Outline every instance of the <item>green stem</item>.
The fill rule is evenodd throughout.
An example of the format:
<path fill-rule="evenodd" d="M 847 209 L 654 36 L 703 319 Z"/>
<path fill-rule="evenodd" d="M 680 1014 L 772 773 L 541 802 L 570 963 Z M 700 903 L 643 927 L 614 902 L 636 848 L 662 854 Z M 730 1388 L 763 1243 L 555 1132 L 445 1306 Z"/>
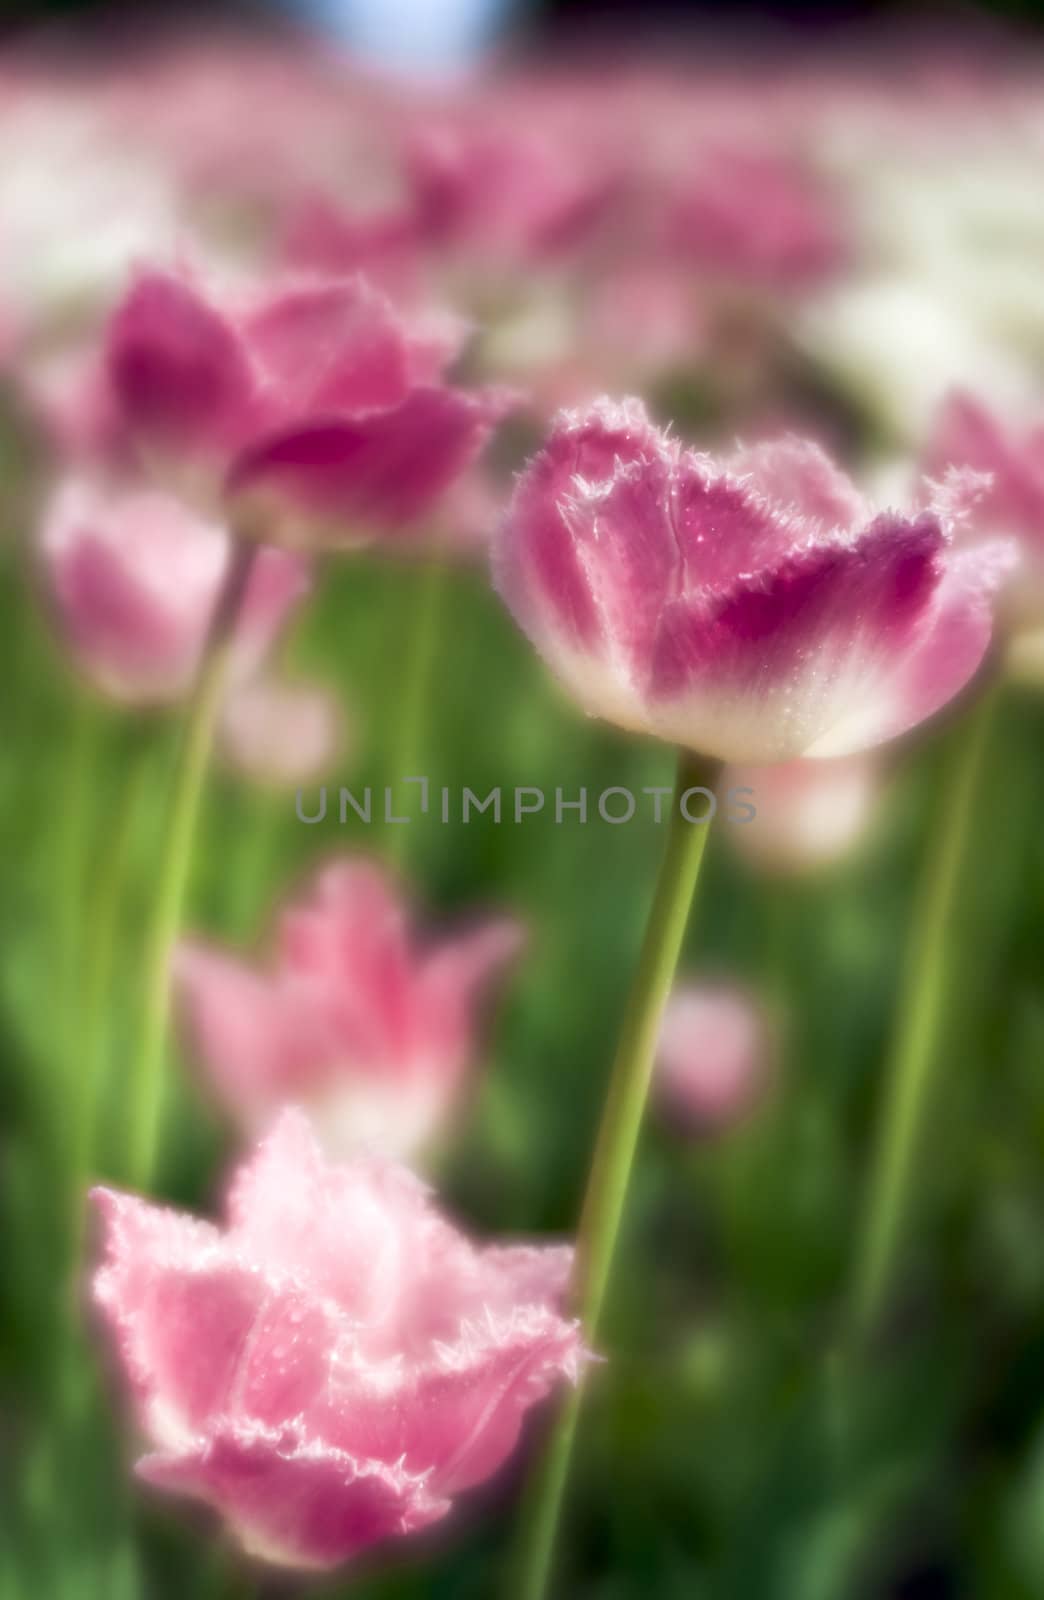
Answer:
<path fill-rule="evenodd" d="M 56 1109 L 60 1117 L 67 1115 L 67 1096 L 75 1091 L 79 1066 L 80 1011 L 82 999 L 80 975 L 83 940 L 82 916 L 86 865 L 90 795 L 96 773 L 100 720 L 99 707 L 80 690 L 73 709 L 64 779 L 60 793 L 61 810 L 55 859 L 58 968 L 58 998 L 62 1060 L 63 1099 Z"/>
<path fill-rule="evenodd" d="M 407 623 L 405 661 L 398 705 L 397 725 L 388 767 L 388 782 L 393 788 L 405 778 L 424 775 L 416 769 L 424 753 L 423 727 L 438 650 L 438 639 L 449 591 L 450 560 L 436 552 L 429 556 L 425 568 L 418 576 Z M 396 824 L 391 827 L 390 856 L 400 864 L 406 855 L 408 824 Z"/>
<path fill-rule="evenodd" d="M 120 920 L 130 853 L 151 768 L 151 748 L 147 746 L 134 752 L 132 769 L 126 780 L 113 827 L 90 900 L 91 936 L 84 967 L 82 1030 L 74 1122 L 75 1151 L 72 1166 L 73 1227 L 74 1235 L 73 1263 L 77 1266 L 81 1250 L 84 1215 L 84 1193 L 94 1159 L 97 1116 L 109 1038 L 106 1017 L 115 964 Z"/>
<path fill-rule="evenodd" d="M 259 546 L 249 539 L 235 542 L 224 585 L 217 601 L 199 674 L 188 708 L 170 805 L 169 822 L 157 868 L 155 897 L 146 933 L 141 1026 L 130 1099 L 129 1167 L 131 1180 L 138 1188 L 148 1188 L 155 1162 L 162 1098 L 164 1053 L 169 1016 L 169 959 L 180 925 L 205 777 L 240 609 Z"/>
<path fill-rule="evenodd" d="M 933 1070 L 937 1058 L 956 940 L 956 909 L 961 875 L 968 852 L 969 833 L 989 733 L 1000 692 L 996 686 L 985 693 L 956 734 L 949 775 L 919 885 L 911 927 L 883 1109 L 869 1185 L 862 1238 L 857 1252 L 851 1306 L 851 1326 L 857 1342 L 871 1333 L 883 1307 L 894 1270 Z"/>
<path fill-rule="evenodd" d="M 587 1342 L 593 1344 L 599 1328 L 650 1083 L 662 1011 L 674 977 L 709 830 L 708 825 L 692 824 L 681 814 L 680 799 L 688 788 L 713 786 L 703 761 L 680 751 L 670 828 L 622 1025 L 587 1186 L 578 1233 L 576 1289 L 577 1308 Z M 551 1434 L 528 1494 L 516 1567 L 518 1600 L 543 1600 L 550 1576 L 555 1538 L 583 1395 L 579 1383 L 568 1395 L 553 1424 Z"/>

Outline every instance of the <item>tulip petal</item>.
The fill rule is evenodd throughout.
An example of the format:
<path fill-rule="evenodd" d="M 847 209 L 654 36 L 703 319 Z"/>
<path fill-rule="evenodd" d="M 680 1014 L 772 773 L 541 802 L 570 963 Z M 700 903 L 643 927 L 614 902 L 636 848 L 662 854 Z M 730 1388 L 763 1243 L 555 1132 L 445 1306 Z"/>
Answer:
<path fill-rule="evenodd" d="M 399 405 L 349 418 L 315 418 L 253 444 L 236 462 L 229 477 L 230 493 L 278 498 L 320 517 L 342 521 L 349 531 L 363 524 L 394 528 L 416 520 L 431 508 L 448 486 L 477 456 L 505 405 L 498 398 L 437 386 L 415 387 Z"/>
<path fill-rule="evenodd" d="M 845 714 L 809 745 L 807 754 L 816 758 L 841 756 L 874 746 L 908 731 L 950 701 L 974 675 L 989 648 L 993 619 L 991 596 L 1002 575 L 1011 567 L 1014 557 L 1010 545 L 975 546 L 952 557 L 934 602 L 933 615 L 910 649 L 883 678 L 875 695 L 862 704 L 854 701 Z"/>
<path fill-rule="evenodd" d="M 526 1246 L 479 1250 L 438 1211 L 428 1191 L 407 1170 L 369 1159 L 338 1166 L 324 1163 L 304 1116 L 289 1110 L 231 1186 L 228 1229 L 220 1232 L 125 1195 L 97 1193 L 108 1225 L 108 1254 L 95 1283 L 154 1448 L 138 1469 L 153 1485 L 202 1499 L 221 1512 L 248 1552 L 278 1564 L 318 1568 L 335 1565 L 380 1540 L 421 1528 L 449 1510 L 449 1496 L 495 1471 L 517 1440 L 523 1415 L 561 1376 L 575 1378 L 585 1356 L 578 1326 L 560 1317 L 555 1308 L 569 1253 Z"/>
<path fill-rule="evenodd" d="M 218 1231 L 129 1196 L 97 1188 L 91 1194 L 106 1223 L 106 1263 L 95 1282 L 95 1296 L 117 1332 L 121 1354 L 152 1435 L 176 1441 L 194 1434 L 214 1411 L 221 1408 L 264 1291 L 256 1279 L 222 1256 Z"/>
<path fill-rule="evenodd" d="M 147 1455 L 139 1464 L 139 1473 L 155 1487 L 203 1498 L 220 1510 L 234 1527 L 247 1552 L 273 1564 L 301 1568 L 325 1568 L 343 1562 L 383 1539 L 420 1529 L 446 1514 L 450 1502 L 430 1495 L 421 1476 L 382 1462 L 360 1460 L 329 1445 L 310 1440 L 294 1427 L 276 1430 L 226 1423 L 195 1448 L 176 1454 Z"/>
<path fill-rule="evenodd" d="M 387 301 L 359 277 L 294 285 L 265 300 L 244 322 L 243 333 L 264 374 L 266 390 L 272 393 L 272 403 L 284 419 L 305 410 L 321 413 L 362 410 L 397 405 L 404 399 L 409 387 L 409 348 L 405 329 Z"/>
<path fill-rule="evenodd" d="M 434 1481 L 440 1493 L 453 1494 L 487 1478 L 500 1466 L 515 1446 L 525 1411 L 545 1397 L 564 1371 L 575 1377 L 581 1363 L 582 1342 L 578 1325 L 565 1322 L 543 1308 L 499 1317 L 489 1315 L 482 1324 L 465 1329 L 454 1347 L 446 1349 L 440 1362 L 415 1380 L 407 1400 L 409 1422 L 404 1434 L 404 1458 L 408 1466 L 431 1461 Z"/>
<path fill-rule="evenodd" d="M 108 364 L 111 381 L 122 408 L 137 429 L 182 445 L 197 444 L 212 450 L 229 444 L 245 425 L 255 398 L 254 378 L 247 353 L 233 325 L 206 302 L 187 280 L 158 271 L 141 274 L 115 315 L 109 331 Z"/>
<path fill-rule="evenodd" d="M 248 1122 L 256 1126 L 266 1101 L 279 1084 L 282 1055 L 286 1042 L 282 1016 L 270 987 L 245 964 L 201 945 L 184 943 L 176 953 L 173 971 L 178 995 L 196 1050 L 206 1058 L 221 1098 L 231 1106 L 247 1113 Z"/>
<path fill-rule="evenodd" d="M 739 450 L 729 461 L 730 473 L 749 482 L 752 488 L 768 502 L 788 507 L 827 532 L 850 530 L 866 522 L 868 513 L 866 501 L 848 477 L 837 468 L 816 444 L 792 435 Z"/>
<path fill-rule="evenodd" d="M 698 596 L 665 606 L 653 659 L 650 692 L 653 718 L 660 735 L 697 748 L 713 747 L 730 760 L 784 760 L 803 753 L 854 704 L 866 704 L 894 674 L 897 653 L 911 648 L 933 602 L 944 538 L 936 520 L 926 515 L 914 522 L 882 517 L 854 544 L 815 547 L 780 564 L 758 579 L 740 583 L 723 599 Z"/>
<path fill-rule="evenodd" d="M 521 627 L 531 632 L 546 655 L 555 657 L 596 644 L 602 633 L 598 610 L 577 545 L 584 523 L 581 506 L 596 507 L 599 493 L 629 466 L 654 462 L 663 454 L 662 444 L 639 401 L 616 405 L 604 401 L 583 412 L 560 412 L 546 448 L 533 460 L 519 481 L 510 510 L 494 546 L 494 583 Z"/>

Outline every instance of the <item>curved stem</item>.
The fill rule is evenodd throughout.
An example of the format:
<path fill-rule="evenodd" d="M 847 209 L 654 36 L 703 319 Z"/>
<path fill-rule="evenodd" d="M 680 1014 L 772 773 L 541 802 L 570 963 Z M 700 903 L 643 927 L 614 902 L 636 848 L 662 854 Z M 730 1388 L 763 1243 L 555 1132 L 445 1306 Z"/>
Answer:
<path fill-rule="evenodd" d="M 224 584 L 216 604 L 200 671 L 187 712 L 169 812 L 169 823 L 157 868 L 155 897 L 145 939 L 142 1019 L 131 1089 L 129 1155 L 130 1179 L 139 1189 L 148 1187 L 154 1165 L 161 1109 L 164 1053 L 169 1015 L 169 960 L 180 922 L 205 777 L 239 612 L 259 546 L 246 539 L 234 543 Z"/>
<path fill-rule="evenodd" d="M 985 693 L 967 720 L 957 728 L 948 781 L 919 884 L 910 933 L 886 1090 L 870 1181 L 862 1237 L 857 1254 L 851 1306 L 852 1331 L 858 1340 L 872 1331 L 886 1299 L 897 1255 L 901 1228 L 908 1205 L 912 1173 L 938 1047 L 955 944 L 954 929 L 960 877 L 968 853 L 968 835 L 988 737 L 1000 691 L 994 686 Z"/>
<path fill-rule="evenodd" d="M 589 1345 L 597 1335 L 609 1281 L 650 1083 L 662 1012 L 675 972 L 710 827 L 688 822 L 679 804 L 687 788 L 709 786 L 706 765 L 693 755 L 680 752 L 670 828 L 622 1025 L 591 1168 L 578 1232 L 576 1292 L 577 1310 Z M 524 1516 L 515 1590 L 519 1600 L 541 1600 L 547 1591 L 555 1539 L 583 1394 L 577 1383 L 554 1420 L 547 1447 L 533 1480 Z"/>

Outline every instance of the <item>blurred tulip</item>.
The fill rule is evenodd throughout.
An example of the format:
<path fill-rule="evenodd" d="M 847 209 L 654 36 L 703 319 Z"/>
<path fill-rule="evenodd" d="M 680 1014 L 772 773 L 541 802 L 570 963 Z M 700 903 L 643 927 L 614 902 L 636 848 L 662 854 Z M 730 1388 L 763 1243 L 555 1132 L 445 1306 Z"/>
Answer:
<path fill-rule="evenodd" d="M 686 172 L 668 206 L 668 229 L 672 243 L 684 257 L 727 279 L 782 288 L 817 283 L 838 272 L 846 255 L 840 210 L 807 169 L 790 156 L 763 149 L 708 147 L 693 170 Z"/>
<path fill-rule="evenodd" d="M 345 730 L 344 716 L 337 696 L 320 685 L 286 681 L 263 675 L 235 689 L 225 701 L 219 735 L 221 748 L 226 758 L 246 776 L 278 787 L 297 788 L 316 781 L 334 768 L 342 753 Z"/>
<path fill-rule="evenodd" d="M 1004 546 L 953 550 L 950 511 L 943 503 L 918 515 L 874 514 L 854 487 L 814 445 L 790 438 L 738 452 L 720 463 L 695 453 L 653 427 L 638 400 L 558 414 L 546 445 L 524 471 L 494 545 L 495 582 L 514 616 L 587 712 L 722 759 L 768 764 L 800 756 L 835 757 L 876 745 L 916 725 L 946 703 L 972 676 L 987 649 L 991 628 L 990 593 L 1005 563 Z"/>
<path fill-rule="evenodd" d="M 439 374 L 460 343 L 461 325 L 451 319 L 405 322 L 379 293 L 359 278 L 290 284 L 234 315 L 208 301 L 187 278 L 151 271 L 140 276 L 111 320 L 108 344 L 109 372 L 124 428 L 192 494 L 232 493 L 239 503 L 238 517 L 284 539 L 300 538 L 302 518 L 310 535 L 350 542 L 404 527 L 431 512 L 446 489 L 471 464 L 510 401 L 503 391 L 466 391 L 442 382 Z"/>
<path fill-rule="evenodd" d="M 1026 427 L 1009 426 L 971 394 L 959 392 L 950 395 L 937 416 L 923 463 L 927 472 L 940 473 L 951 467 L 966 468 L 989 476 L 973 508 L 971 524 L 978 535 L 1008 535 L 1016 542 L 1019 560 L 1005 592 L 1006 612 L 1017 629 L 1044 625 L 1044 411 Z"/>
<path fill-rule="evenodd" d="M 193 1041 L 221 1100 L 249 1134 L 263 1131 L 286 1101 L 304 1105 L 327 1149 L 335 1156 L 371 1144 L 389 1153 L 406 1154 L 429 1142 L 457 1107 L 474 1051 L 477 1014 L 484 988 L 519 953 L 523 930 L 513 919 L 494 919 L 445 941 L 417 945 L 407 911 L 384 872 L 368 861 L 348 858 L 324 868 L 311 895 L 282 913 L 275 966 L 266 973 L 202 945 L 185 944 L 176 959 L 176 979 Z"/>
<path fill-rule="evenodd" d="M 480 102 L 477 117 L 473 106 L 456 119 L 429 122 L 418 130 L 408 150 L 407 169 L 417 209 L 420 237 L 446 251 L 460 251 L 466 264 L 522 265 L 557 255 L 585 241 L 604 216 L 614 189 L 604 162 L 590 161 L 534 128 L 495 120 Z"/>
<path fill-rule="evenodd" d="M 97 687 L 123 702 L 156 705 L 180 699 L 193 683 L 230 556 L 232 542 L 220 526 L 197 517 L 174 499 L 156 492 L 109 492 L 82 480 L 68 480 L 58 491 L 44 517 L 40 545 L 48 585 L 62 630 L 79 662 Z M 255 670 L 286 618 L 310 585 L 304 561 L 278 550 L 261 550 L 244 599 L 237 630 L 233 672 L 245 676 Z"/>
<path fill-rule="evenodd" d="M 52 458 L 70 470 L 128 473 L 134 464 L 111 388 L 92 347 L 71 346 L 45 352 L 33 359 L 23 359 L 17 367 L 17 377 L 28 413 L 40 431 Z"/>
<path fill-rule="evenodd" d="M 756 814 L 748 820 L 741 819 L 727 831 L 731 845 L 755 867 L 778 873 L 799 873 L 825 867 L 843 858 L 864 836 L 875 815 L 880 795 L 881 777 L 879 761 L 864 754 L 833 760 L 800 760 L 767 767 L 727 766 L 721 781 L 722 791 L 734 796 L 739 789 Z"/>
<path fill-rule="evenodd" d="M 740 989 L 728 985 L 691 983 L 676 987 L 665 1009 L 659 1040 L 656 1072 L 660 1097 L 667 1113 L 681 1129 L 690 1132 L 717 1131 L 741 1119 L 764 1089 L 772 1060 L 766 1021 L 752 999 Z"/>
<path fill-rule="evenodd" d="M 93 1287 L 113 1334 L 151 1451 L 138 1464 L 139 1475 L 158 1488 L 204 1500 L 220 1513 L 249 1554 L 288 1567 L 330 1568 L 381 1540 L 418 1530 L 446 1515 L 456 1494 L 488 1478 L 514 1449 L 524 1414 L 564 1376 L 574 1380 L 585 1357 L 577 1326 L 558 1314 L 572 1260 L 568 1247 L 476 1247 L 437 1210 L 426 1188 L 406 1170 L 374 1159 L 327 1167 L 303 1118 L 289 1111 L 230 1186 L 225 1229 L 110 1190 L 92 1192 L 106 1226 L 107 1256 Z"/>

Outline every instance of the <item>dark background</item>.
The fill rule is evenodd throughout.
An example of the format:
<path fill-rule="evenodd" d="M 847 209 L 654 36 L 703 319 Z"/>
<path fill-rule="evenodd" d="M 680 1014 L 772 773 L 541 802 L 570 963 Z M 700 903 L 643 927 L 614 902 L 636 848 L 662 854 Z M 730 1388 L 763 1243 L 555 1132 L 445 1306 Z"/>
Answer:
<path fill-rule="evenodd" d="M 941 17 L 949 26 L 974 32 L 1010 23 L 1039 29 L 1044 20 L 1043 0 L 984 0 L 980 3 L 912 3 L 908 0 L 843 0 L 839 3 L 818 3 L 814 0 L 791 0 L 787 3 L 764 4 L 764 0 L 529 0 L 530 27 L 542 34 L 638 34 L 651 40 L 668 29 L 675 37 L 680 24 L 701 31 L 711 28 L 739 45 L 790 44 L 857 40 L 865 35 L 936 25 Z M 124 32 L 130 24 L 137 30 L 209 22 L 281 23 L 293 19 L 294 5 L 276 0 L 149 0 L 144 7 L 140 0 L 0 0 L 0 38 L 31 40 L 36 36 L 63 35 L 68 28 Z"/>

